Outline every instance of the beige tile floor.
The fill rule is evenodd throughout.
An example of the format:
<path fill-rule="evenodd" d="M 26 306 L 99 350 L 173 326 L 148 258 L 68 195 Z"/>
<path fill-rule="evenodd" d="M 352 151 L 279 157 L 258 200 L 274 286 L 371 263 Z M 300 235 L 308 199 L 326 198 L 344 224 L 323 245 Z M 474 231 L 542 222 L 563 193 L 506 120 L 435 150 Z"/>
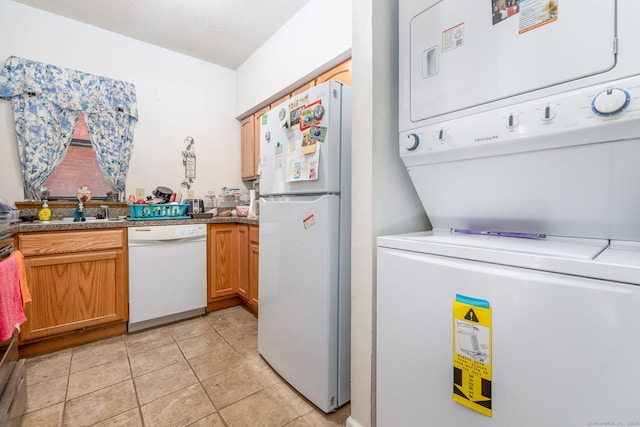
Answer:
<path fill-rule="evenodd" d="M 105 340 L 32 358 L 27 360 L 27 407 L 22 426 L 147 426 L 241 427 L 262 426 L 274 427 L 331 426 L 344 426 L 351 409 L 348 404 L 332 414 L 326 415 L 307 401 L 277 375 L 257 353 L 257 319 L 241 307 L 234 307 L 171 325 Z"/>

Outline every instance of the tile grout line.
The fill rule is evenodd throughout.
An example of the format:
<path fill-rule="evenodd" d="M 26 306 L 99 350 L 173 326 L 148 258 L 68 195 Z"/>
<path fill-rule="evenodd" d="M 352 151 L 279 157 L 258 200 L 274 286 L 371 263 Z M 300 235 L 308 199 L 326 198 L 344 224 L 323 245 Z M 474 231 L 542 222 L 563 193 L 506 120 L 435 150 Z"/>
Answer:
<path fill-rule="evenodd" d="M 67 379 L 66 383 L 63 404 L 63 408 L 59 422 L 59 426 L 62 427 L 64 426 L 64 419 L 65 413 L 67 409 L 67 404 L 68 400 L 67 399 L 71 374 L 71 369 L 73 361 L 74 353 L 75 352 L 73 348 L 71 348 L 71 354 L 69 360 Z"/>
<path fill-rule="evenodd" d="M 183 349 L 181 348 L 177 339 L 172 336 L 174 342 L 178 348 L 182 355 L 189 368 L 194 375 L 198 383 L 202 389 L 215 410 L 214 413 L 219 413 L 219 418 L 223 421 L 224 425 L 228 427 L 226 422 L 220 413 L 218 409 L 212 399 L 206 391 L 205 387 L 203 386 L 202 382 L 193 368 L 193 367 L 184 353 Z M 209 323 L 206 319 L 206 314 L 201 316 L 202 319 L 208 323 L 215 332 L 219 334 L 215 327 Z M 206 418 L 212 414 L 209 414 L 189 424 L 193 424 L 201 420 Z"/>
<path fill-rule="evenodd" d="M 132 385 L 133 386 L 136 399 L 137 410 L 141 421 L 142 427 L 145 427 L 145 420 L 142 412 L 142 408 L 140 402 L 140 400 L 132 368 L 129 350 L 126 339 L 123 339 L 124 346 L 130 373 Z"/>

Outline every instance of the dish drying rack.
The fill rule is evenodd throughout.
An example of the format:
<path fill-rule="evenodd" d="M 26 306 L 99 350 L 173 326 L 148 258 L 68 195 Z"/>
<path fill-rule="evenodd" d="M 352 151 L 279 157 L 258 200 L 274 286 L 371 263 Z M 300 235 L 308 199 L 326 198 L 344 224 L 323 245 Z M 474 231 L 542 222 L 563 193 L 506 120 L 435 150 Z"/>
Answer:
<path fill-rule="evenodd" d="M 141 220 L 186 219 L 191 217 L 185 214 L 188 204 L 129 204 L 130 212 L 130 216 L 126 218 L 129 220 Z"/>

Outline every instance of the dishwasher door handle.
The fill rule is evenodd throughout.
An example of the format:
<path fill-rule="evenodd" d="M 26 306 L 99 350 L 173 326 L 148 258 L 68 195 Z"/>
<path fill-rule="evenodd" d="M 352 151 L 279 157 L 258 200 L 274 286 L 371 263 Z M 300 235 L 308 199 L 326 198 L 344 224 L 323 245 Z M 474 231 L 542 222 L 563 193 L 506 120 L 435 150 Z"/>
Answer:
<path fill-rule="evenodd" d="M 173 239 L 149 240 L 129 240 L 128 247 L 141 246 L 157 245 L 168 244 L 176 244 L 194 242 L 201 242 L 206 241 L 206 236 L 196 236 L 192 238 L 181 237 Z"/>

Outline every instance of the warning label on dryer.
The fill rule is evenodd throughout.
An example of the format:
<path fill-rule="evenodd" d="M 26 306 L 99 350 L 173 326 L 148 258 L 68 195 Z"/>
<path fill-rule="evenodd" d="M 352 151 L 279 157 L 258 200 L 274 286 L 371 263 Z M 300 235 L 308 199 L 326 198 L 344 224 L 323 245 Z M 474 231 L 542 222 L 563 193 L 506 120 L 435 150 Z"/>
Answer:
<path fill-rule="evenodd" d="M 463 22 L 442 32 L 442 52 L 445 53 L 452 50 L 462 46 L 464 43 L 464 22 Z"/>
<path fill-rule="evenodd" d="M 486 416 L 492 416 L 491 384 L 492 380 L 492 366 L 491 323 L 492 319 L 491 307 L 488 301 L 456 294 L 453 311 L 453 400 Z"/>

